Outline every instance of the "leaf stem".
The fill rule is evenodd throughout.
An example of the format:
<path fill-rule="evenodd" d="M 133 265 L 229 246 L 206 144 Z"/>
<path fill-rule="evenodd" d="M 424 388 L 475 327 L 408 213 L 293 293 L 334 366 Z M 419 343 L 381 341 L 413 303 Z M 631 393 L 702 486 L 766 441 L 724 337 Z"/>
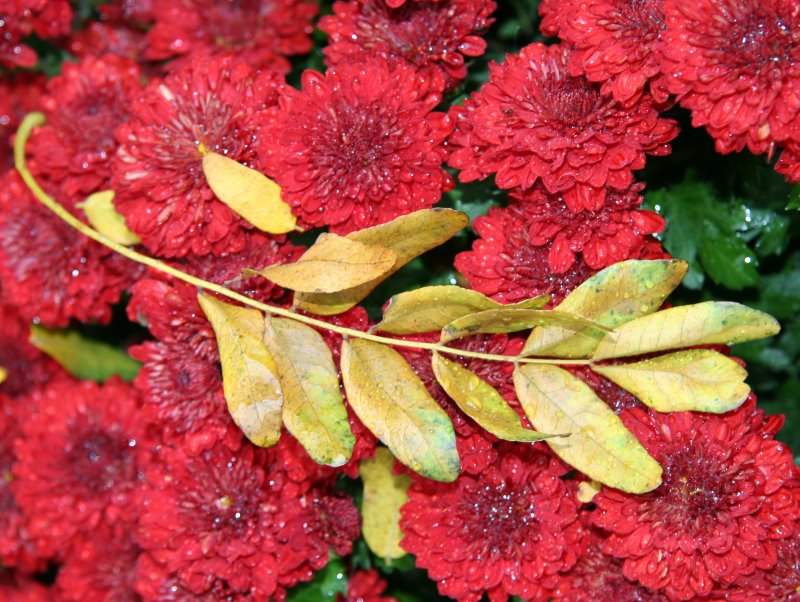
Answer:
<path fill-rule="evenodd" d="M 28 169 L 25 157 L 25 146 L 34 128 L 44 125 L 47 120 L 42 112 L 32 112 L 24 118 L 17 132 L 14 147 L 14 160 L 17 171 L 34 196 L 46 207 L 66 223 L 86 236 L 129 259 L 157 270 L 204 290 L 210 291 L 256 309 L 349 337 L 359 338 L 395 347 L 404 347 L 429 350 L 447 354 L 490 361 L 535 364 L 589 365 L 592 360 L 575 360 L 540 358 L 525 358 L 457 349 L 438 343 L 430 343 L 395 339 L 336 325 L 286 309 L 265 304 L 215 283 L 190 275 L 159 260 L 141 253 L 111 240 L 73 215 L 43 190 Z"/>

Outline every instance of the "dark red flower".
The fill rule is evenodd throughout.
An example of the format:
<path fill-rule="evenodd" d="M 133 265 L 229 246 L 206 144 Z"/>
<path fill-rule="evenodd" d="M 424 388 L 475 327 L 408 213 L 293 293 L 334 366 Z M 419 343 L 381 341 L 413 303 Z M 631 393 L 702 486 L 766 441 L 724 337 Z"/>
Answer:
<path fill-rule="evenodd" d="M 505 602 L 511 594 L 533 601 L 548 600 L 557 582 L 557 573 L 569 568 L 575 563 L 582 530 L 577 515 L 578 504 L 572 486 L 560 478 L 566 471 L 565 466 L 538 447 L 508 446 L 497 463 L 476 476 L 462 474 L 455 483 L 440 483 L 418 478 L 411 486 L 408 501 L 402 509 L 401 527 L 405 535 L 401 546 L 416 556 L 417 566 L 428 570 L 429 576 L 436 581 L 440 593 L 465 602 L 477 602 L 486 592 L 491 602 Z"/>
<path fill-rule="evenodd" d="M 87 322 L 107 323 L 111 318 L 111 306 L 119 301 L 122 292 L 141 270 L 137 265 L 92 241 L 69 226 L 43 206 L 34 198 L 16 172 L 9 172 L 0 179 L 0 279 L 3 284 L 3 295 L 14 302 L 24 320 L 62 328 L 72 319 Z"/>
<path fill-rule="evenodd" d="M 645 89 L 646 84 L 650 81 L 650 92 L 659 103 L 666 102 L 668 94 L 660 74 L 661 65 L 660 40 L 665 26 L 663 8 L 664 0 L 642 0 L 634 2 L 619 0 L 568 0 L 560 9 L 558 36 L 576 50 L 571 56 L 571 71 L 576 75 L 585 74 L 590 81 L 602 83 L 601 92 L 609 94 L 622 103 L 629 104 L 637 101 Z"/>
<path fill-rule="evenodd" d="M 3 570 L 0 574 L 0 602 L 53 602 L 53 591 L 36 581 L 19 573 Z"/>
<path fill-rule="evenodd" d="M 225 155 L 241 163 L 253 165 L 260 113 L 275 102 L 280 77 L 273 72 L 256 72 L 243 61 L 227 57 L 216 57 L 212 59 L 196 58 L 163 80 L 153 80 L 131 106 L 132 119 L 116 129 L 116 136 L 120 146 L 113 165 L 113 187 L 117 192 L 114 204 L 124 216 L 129 227 L 140 236 L 146 246 L 155 254 L 171 257 L 241 252 L 245 246 L 245 232 L 253 227 L 217 199 L 208 185 L 202 169 L 202 148 Z"/>
<path fill-rule="evenodd" d="M 54 38 L 65 35 L 69 32 L 72 18 L 70 3 L 66 0 L 1 0 L 0 5 L 0 64 L 9 67 L 34 67 L 38 58 L 34 50 L 20 41 L 33 32 L 40 38 Z"/>
<path fill-rule="evenodd" d="M 604 377 L 598 374 L 586 366 L 570 366 L 565 368 L 574 375 L 583 380 L 594 392 L 598 397 L 604 401 L 618 414 L 622 412 L 622 410 L 633 407 L 644 407 L 640 400 L 632 394 Z"/>
<path fill-rule="evenodd" d="M 699 0 L 695 2 L 665 0 L 666 28 L 662 49 L 663 59 L 662 67 L 670 92 L 678 95 L 681 105 L 692 111 L 692 124 L 697 127 L 704 126 L 715 140 L 718 152 L 728 153 L 748 148 L 754 153 L 772 152 L 775 143 L 782 143 L 790 133 L 790 124 L 798 122 L 800 111 L 800 44 L 800 8 L 795 0 Z"/>
<path fill-rule="evenodd" d="M 788 181 L 792 183 L 800 183 L 800 131 L 795 138 L 797 142 L 790 142 L 781 154 L 778 162 L 776 165 L 776 170 L 785 176 Z"/>
<path fill-rule="evenodd" d="M 68 48 L 71 53 L 80 57 L 92 55 L 98 56 L 109 53 L 125 57 L 136 62 L 141 62 L 146 48 L 146 31 L 142 25 L 145 21 L 137 18 L 144 15 L 139 15 L 135 10 L 135 6 L 128 7 L 124 2 L 104 4 L 97 7 L 98 19 L 89 22 L 84 29 L 73 33 L 69 41 Z"/>
<path fill-rule="evenodd" d="M 407 0 L 386 0 L 387 5 L 392 8 L 397 8 L 403 6 Z M 431 0 L 409 0 L 415 2 L 422 2 L 431 1 Z M 445 1 L 447 0 L 432 0 L 434 2 L 438 2 Z"/>
<path fill-rule="evenodd" d="M 393 9 L 386 0 L 351 0 L 335 2 L 333 6 L 334 15 L 323 16 L 319 23 L 320 29 L 329 35 L 328 46 L 323 49 L 327 65 L 332 66 L 376 56 L 405 61 L 432 82 L 430 87 L 439 91 L 451 90 L 467 76 L 465 59 L 480 56 L 485 52 L 486 43 L 478 34 L 487 28 L 493 20 L 489 18 L 496 6 L 492 0 L 430 0 L 408 3 Z"/>
<path fill-rule="evenodd" d="M 232 52 L 251 65 L 271 68 L 285 73 L 289 71 L 290 63 L 283 57 L 307 53 L 312 47 L 311 34 L 313 30 L 312 20 L 319 10 L 316 3 L 303 0 L 245 0 L 241 1 L 193 0 L 163 0 L 153 4 L 152 12 L 156 23 L 148 33 L 147 58 L 156 60 L 184 56 L 205 57 Z"/>
<path fill-rule="evenodd" d="M 341 234 L 382 223 L 405 214 L 434 205 L 454 182 L 441 165 L 445 157 L 443 142 L 451 130 L 449 118 L 443 113 L 431 112 L 441 99 L 430 87 L 430 82 L 407 65 L 377 57 L 360 64 L 345 63 L 329 69 L 324 76 L 310 69 L 304 73 L 302 92 L 287 87 L 279 100 L 279 108 L 270 112 L 260 135 L 259 159 L 267 172 L 281 185 L 283 198 L 292 205 L 304 222 L 313 226 L 331 226 L 331 231 Z"/>
<path fill-rule="evenodd" d="M 555 37 L 559 34 L 560 17 L 560 13 L 570 0 L 540 0 L 538 7 L 538 13 L 541 20 L 539 24 L 539 28 L 543 35 L 550 37 Z"/>
<path fill-rule="evenodd" d="M 600 87 L 582 76 L 570 75 L 568 68 L 571 51 L 565 46 L 546 46 L 536 43 L 523 48 L 518 55 L 508 55 L 502 64 L 490 64 L 490 80 L 461 106 L 450 109 L 457 128 L 448 141 L 453 150 L 449 160 L 450 166 L 461 170 L 459 177 L 464 183 L 494 174 L 499 188 L 531 187 L 539 180 L 550 193 L 562 193 L 565 201 L 572 211 L 597 211 L 603 206 L 608 189 L 626 190 L 633 183 L 633 171 L 645 166 L 645 154 L 664 155 L 670 152 L 669 141 L 677 135 L 678 129 L 674 121 L 661 118 L 650 97 L 646 96 L 629 108 L 601 94 Z"/>
<path fill-rule="evenodd" d="M 88 55 L 78 63 L 65 62 L 60 75 L 48 81 L 47 92 L 41 100 L 48 123 L 36 130 L 29 143 L 29 151 L 32 157 L 32 170 L 37 177 L 45 178 L 59 188 L 73 204 L 93 192 L 110 188 L 111 162 L 118 145 L 114 137 L 114 128 L 128 119 L 130 100 L 141 88 L 139 67 L 128 59 L 113 55 L 98 57 Z"/>
<path fill-rule="evenodd" d="M 597 508 L 593 515 L 595 524 L 611 532 L 603 550 L 623 560 L 623 575 L 649 588 L 661 591 L 672 600 L 688 600 L 707 595 L 717 586 L 728 585 L 758 569 L 767 571 L 777 564 L 777 542 L 795 532 L 795 522 L 800 515 L 800 488 L 791 452 L 785 445 L 772 439 L 784 420 L 777 417 L 765 418 L 763 412 L 755 409 L 755 400 L 752 396 L 740 409 L 721 416 L 687 412 L 659 415 L 635 407 L 622 414 L 627 425 L 664 470 L 662 485 L 650 493 L 635 495 L 604 487 L 594 498 Z"/>
<path fill-rule="evenodd" d="M 751 575 L 740 577 L 732 587 L 721 592 L 725 599 L 734 602 L 771 602 L 780 600 L 782 602 L 796 602 L 800 601 L 800 544 L 800 535 L 796 534 L 792 537 L 778 542 L 776 546 L 777 558 L 777 565 L 767 570 L 757 570 Z"/>
<path fill-rule="evenodd" d="M 224 581 L 217 581 L 204 593 L 198 594 L 186 588 L 177 575 L 166 570 L 164 566 L 155 561 L 149 554 L 143 553 L 139 556 L 137 568 L 137 579 L 135 585 L 136 590 L 144 602 L 250 602 L 255 599 L 247 592 L 241 593 L 231 593 Z"/>
<path fill-rule="evenodd" d="M 41 75 L 25 73 L 12 76 L 0 76 L 0 173 L 4 173 L 13 167 L 13 156 L 11 142 L 11 138 L 25 115 L 29 112 L 38 109 L 44 89 L 45 81 Z"/>
<path fill-rule="evenodd" d="M 549 246 L 548 265 L 555 274 L 565 273 L 575 264 L 576 256 L 579 252 L 588 267 L 598 270 L 627 259 L 640 256 L 651 235 L 663 230 L 666 222 L 654 211 L 637 210 L 643 200 L 641 196 L 643 184 L 635 184 L 626 190 L 609 190 L 604 205 L 598 210 L 573 213 L 565 203 L 562 196 L 550 194 L 540 186 L 524 192 L 512 193 L 512 198 L 522 202 L 522 208 L 529 217 L 528 238 L 534 246 Z"/>
<path fill-rule="evenodd" d="M 101 525 L 123 525 L 130 530 L 137 517 L 138 488 L 143 467 L 147 464 L 152 443 L 140 415 L 140 404 L 134 388 L 114 378 L 101 387 L 91 382 L 58 381 L 24 399 L 35 410 L 22 425 L 22 436 L 15 441 L 16 463 L 13 468 L 12 490 L 26 518 L 29 536 L 43 555 L 68 558 L 76 537 L 93 534 Z"/>
<path fill-rule="evenodd" d="M 380 577 L 380 573 L 374 569 L 357 571 L 349 577 L 347 585 L 347 591 L 346 598 L 338 594 L 337 599 L 340 602 L 398 602 L 395 598 L 382 595 L 386 588 L 386 581 Z"/>

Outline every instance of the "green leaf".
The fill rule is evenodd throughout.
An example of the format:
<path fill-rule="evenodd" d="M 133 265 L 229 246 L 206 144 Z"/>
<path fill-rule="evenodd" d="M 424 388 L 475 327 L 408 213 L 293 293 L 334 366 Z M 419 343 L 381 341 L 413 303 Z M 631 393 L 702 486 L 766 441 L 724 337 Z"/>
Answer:
<path fill-rule="evenodd" d="M 106 343 L 86 338 L 76 331 L 66 330 L 53 330 L 37 325 L 31 326 L 30 341 L 33 345 L 51 357 L 72 375 L 79 379 L 102 382 L 117 374 L 125 380 L 131 381 L 136 375 L 141 365 L 130 357 L 126 352 Z"/>
<path fill-rule="evenodd" d="M 786 208 L 787 210 L 800 209 L 800 184 L 794 186 L 789 196 L 788 202 Z"/>
<path fill-rule="evenodd" d="M 331 552 L 331 558 L 326 566 L 315 574 L 313 580 L 298 585 L 290 590 L 286 599 L 287 602 L 336 602 L 340 596 L 345 597 L 347 593 L 347 571 L 344 561 Z"/>

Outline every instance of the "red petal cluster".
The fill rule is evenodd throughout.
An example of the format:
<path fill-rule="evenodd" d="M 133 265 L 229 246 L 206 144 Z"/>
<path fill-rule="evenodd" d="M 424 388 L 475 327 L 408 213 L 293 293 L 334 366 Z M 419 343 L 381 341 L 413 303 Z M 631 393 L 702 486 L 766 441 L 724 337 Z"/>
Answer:
<path fill-rule="evenodd" d="M 791 538 L 778 542 L 776 546 L 777 562 L 775 566 L 768 570 L 758 570 L 751 574 L 740 578 L 732 587 L 720 592 L 724 599 L 733 602 L 771 602 L 779 600 L 783 602 L 796 602 L 800 601 L 800 552 L 800 536 L 796 534 Z"/>
<path fill-rule="evenodd" d="M 67 0 L 1 0 L 0 5 L 0 65 L 8 67 L 32 67 L 36 64 L 38 56 L 32 48 L 24 44 L 21 40 L 33 33 L 42 38 L 48 39 L 67 35 L 70 30 L 72 11 L 70 4 Z"/>
<path fill-rule="evenodd" d="M 398 602 L 395 598 L 383 595 L 386 585 L 386 581 L 381 578 L 379 573 L 373 569 L 355 572 L 348 580 L 348 587 L 345 599 L 340 596 L 336 599 L 342 602 Z"/>
<path fill-rule="evenodd" d="M 11 137 L 25 115 L 29 112 L 39 108 L 46 81 L 39 74 L 16 74 L 12 77 L 7 77 L 0 78 L 0 173 L 4 173 L 13 167 L 13 155 L 11 147 Z"/>
<path fill-rule="evenodd" d="M 329 226 L 332 231 L 340 234 L 386 222 L 396 217 L 434 205 L 454 183 L 441 165 L 445 158 L 444 141 L 451 130 L 449 117 L 432 111 L 441 98 L 430 86 L 431 82 L 405 64 L 377 57 L 360 64 L 343 64 L 329 69 L 325 75 L 309 70 L 304 73 L 302 92 L 286 87 L 279 101 L 279 108 L 270 112 L 260 135 L 259 159 L 265 171 L 281 185 L 283 198 L 294 207 L 296 213 L 304 222 L 313 226 Z"/>
<path fill-rule="evenodd" d="M 319 28 L 330 36 L 324 51 L 327 65 L 334 66 L 375 56 L 404 61 L 411 65 L 431 83 L 431 88 L 438 91 L 451 90 L 467 76 L 465 59 L 483 55 L 487 43 L 478 35 L 492 23 L 490 16 L 497 6 L 492 0 L 433 0 L 419 1 L 392 8 L 386 0 L 352 0 L 334 2 L 333 13 L 320 19 Z"/>

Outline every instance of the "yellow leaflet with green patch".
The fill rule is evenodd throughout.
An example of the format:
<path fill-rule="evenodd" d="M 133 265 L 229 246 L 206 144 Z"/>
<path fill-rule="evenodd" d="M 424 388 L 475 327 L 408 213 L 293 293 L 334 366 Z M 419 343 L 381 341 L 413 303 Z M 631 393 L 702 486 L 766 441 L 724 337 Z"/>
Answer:
<path fill-rule="evenodd" d="M 282 200 L 280 187 L 266 176 L 255 170 L 217 153 L 208 152 L 203 155 L 202 166 L 209 186 L 218 199 L 239 215 L 261 230 L 273 234 L 287 233 L 295 229 L 296 221 L 289 205 Z"/>
<path fill-rule="evenodd" d="M 517 394 L 524 410 L 534 427 L 553 433 L 568 433 L 569 437 L 549 439 L 545 441 L 560 458 L 592 479 L 630 493 L 643 493 L 655 489 L 661 482 L 662 469 L 609 407 L 583 382 L 562 368 L 545 364 L 530 364 L 515 368 L 514 381 Z"/>
<path fill-rule="evenodd" d="M 549 296 L 541 296 L 515 304 L 504 306 L 476 291 L 456 286 L 431 286 L 399 294 L 391 298 L 383 316 L 383 320 L 376 326 L 376 330 L 397 334 L 408 334 L 439 331 L 453 321 L 467 315 L 487 310 L 504 308 L 509 309 L 536 309 L 545 305 L 549 300 Z"/>
<path fill-rule="evenodd" d="M 350 429 L 346 410 L 340 388 L 338 373 L 329 348 L 321 335 L 311 327 L 292 320 L 266 316 L 264 342 L 275 362 L 284 398 L 282 413 L 283 421 L 288 431 L 295 436 L 317 463 L 337 467 L 346 463 L 351 456 L 356 439 Z"/>
<path fill-rule="evenodd" d="M 387 448 L 378 448 L 373 458 L 361 461 L 359 468 L 359 473 L 364 485 L 362 507 L 362 533 L 368 546 L 373 553 L 387 561 L 402 558 L 406 553 L 399 544 L 403 536 L 400 526 L 401 509 L 408 499 L 408 488 L 412 482 L 408 475 L 393 473 L 394 458 Z"/>
<path fill-rule="evenodd" d="M 425 386 L 398 352 L 388 346 L 361 339 L 353 339 L 342 342 L 341 371 L 349 404 L 367 428 L 387 446 L 398 460 L 423 476 L 439 481 L 453 482 L 458 476 L 460 465 L 452 423 L 446 413 L 432 397 Z"/>
<path fill-rule="evenodd" d="M 587 318 L 611 329 L 631 320 L 658 310 L 668 296 L 684 278 L 689 265 L 683 260 L 630 260 L 617 263 L 590 277 L 568 295 L 555 309 Z M 520 355 L 567 358 L 591 357 L 601 337 L 597 330 L 574 331 L 557 326 L 543 326 L 533 330 Z"/>
<path fill-rule="evenodd" d="M 697 349 L 677 352 L 633 363 L 613 365 L 593 365 L 592 369 L 635 395 L 645 404 L 660 412 L 687 411 L 699 411 L 715 413 L 723 413 L 739 407 L 748 395 L 751 388 L 743 382 L 748 372 L 736 361 L 713 350 Z"/>
<path fill-rule="evenodd" d="M 437 353 L 433 353 L 432 365 L 437 381 L 463 412 L 473 419 L 482 427 L 501 439 L 522 442 L 535 442 L 551 436 L 528 429 L 522 426 L 519 416 L 497 390 L 471 371 L 456 362 L 445 359 Z"/>
<path fill-rule="evenodd" d="M 135 245 L 142 242 L 136 234 L 129 230 L 122 215 L 117 212 L 113 204 L 115 193 L 112 189 L 93 193 L 83 202 L 78 204 L 78 208 L 82 208 L 90 224 L 99 232 L 114 242 L 124 245 Z"/>
<path fill-rule="evenodd" d="M 450 209 L 427 209 L 399 217 L 385 224 L 349 233 L 347 239 L 369 245 L 383 246 L 392 249 L 397 256 L 394 266 L 386 273 L 370 281 L 353 288 L 333 293 L 296 293 L 294 298 L 295 306 L 299 309 L 320 315 L 334 315 L 346 311 L 354 306 L 371 292 L 382 282 L 417 256 L 444 243 L 468 224 L 468 217 L 464 213 Z"/>
<path fill-rule="evenodd" d="M 232 419 L 251 442 L 263 448 L 276 444 L 281 434 L 281 412 L 283 397 L 277 374 L 277 365 L 264 344 L 264 316 L 259 311 L 226 303 L 206 294 L 200 293 L 197 300 L 214 330 L 221 362 L 224 394 Z"/>
<path fill-rule="evenodd" d="M 644 354 L 659 351 L 705 344 L 732 344 L 775 335 L 780 331 L 779 323 L 770 315 L 737 303 L 709 301 L 692 305 L 671 308 L 627 322 L 610 333 L 600 342 L 592 358 L 596 360 Z"/>
<path fill-rule="evenodd" d="M 263 269 L 258 273 L 283 287 L 296 291 L 312 293 L 333 293 L 349 289 L 373 280 L 389 272 L 395 264 L 398 256 L 394 250 L 381 246 L 361 243 L 335 234 L 322 233 L 317 240 L 297 261 L 287 264 L 274 264 Z"/>

